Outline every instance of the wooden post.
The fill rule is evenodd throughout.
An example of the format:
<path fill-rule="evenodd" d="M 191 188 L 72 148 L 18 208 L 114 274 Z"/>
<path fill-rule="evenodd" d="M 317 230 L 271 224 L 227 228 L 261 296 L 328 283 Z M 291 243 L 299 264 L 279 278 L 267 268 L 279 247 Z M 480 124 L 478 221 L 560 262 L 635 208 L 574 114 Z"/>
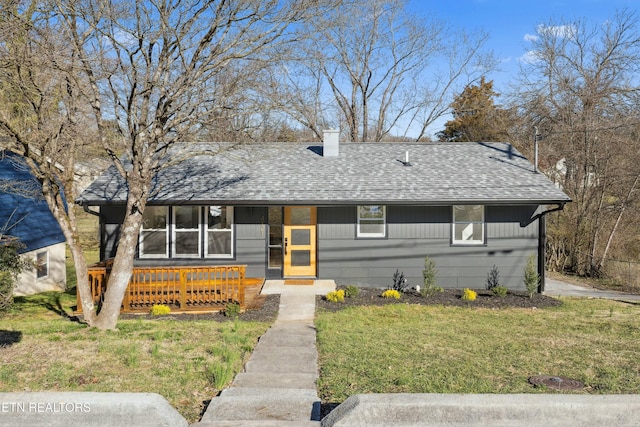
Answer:
<path fill-rule="evenodd" d="M 183 311 L 186 307 L 187 301 L 187 271 L 185 270 L 180 270 L 180 282 L 181 288 L 180 303 L 181 307 L 180 307 Z"/>
<path fill-rule="evenodd" d="M 238 275 L 239 279 L 239 283 L 238 290 L 239 294 L 238 297 L 241 308 L 244 309 L 245 307 L 245 266 L 239 266 L 238 268 L 239 272 Z"/>

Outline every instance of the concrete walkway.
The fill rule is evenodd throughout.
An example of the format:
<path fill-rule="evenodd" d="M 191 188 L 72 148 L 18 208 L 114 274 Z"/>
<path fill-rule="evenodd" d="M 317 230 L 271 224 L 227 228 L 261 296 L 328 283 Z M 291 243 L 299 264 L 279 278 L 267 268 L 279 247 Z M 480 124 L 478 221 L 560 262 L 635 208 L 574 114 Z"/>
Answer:
<path fill-rule="evenodd" d="M 574 285 L 554 279 L 546 278 L 545 289 L 544 294 L 550 296 L 570 296 L 590 298 L 597 298 L 610 299 L 622 301 L 640 301 L 640 295 L 627 294 L 609 291 L 604 291 L 593 288 Z"/>
<path fill-rule="evenodd" d="M 320 426 L 320 401 L 316 391 L 316 382 L 318 378 L 318 357 L 315 344 L 316 334 L 314 326 L 315 300 L 316 295 L 323 295 L 335 289 L 335 282 L 331 280 L 317 280 L 311 285 L 285 285 L 283 280 L 270 280 L 265 283 L 261 294 L 281 294 L 279 313 L 274 325 L 261 337 L 246 365 L 244 371 L 238 374 L 229 388 L 221 392 L 219 396 L 213 398 L 197 427 L 250 426 Z"/>

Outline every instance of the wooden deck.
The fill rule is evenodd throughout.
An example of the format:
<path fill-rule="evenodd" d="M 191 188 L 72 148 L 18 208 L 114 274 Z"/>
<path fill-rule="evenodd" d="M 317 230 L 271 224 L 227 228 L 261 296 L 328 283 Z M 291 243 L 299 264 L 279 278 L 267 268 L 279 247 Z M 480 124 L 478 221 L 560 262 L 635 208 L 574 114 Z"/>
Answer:
<path fill-rule="evenodd" d="M 121 307 L 121 313 L 148 313 L 153 306 L 159 304 L 168 305 L 173 313 L 187 312 L 192 313 L 204 313 L 222 310 L 230 303 L 239 303 L 242 311 L 262 305 L 259 294 L 264 278 L 245 278 L 246 265 L 229 265 L 225 266 L 183 266 L 161 267 L 135 267 Z M 105 292 L 111 267 L 110 262 L 90 266 L 88 270 L 89 282 L 94 303 L 99 307 Z M 78 294 L 78 314 L 82 309 Z"/>

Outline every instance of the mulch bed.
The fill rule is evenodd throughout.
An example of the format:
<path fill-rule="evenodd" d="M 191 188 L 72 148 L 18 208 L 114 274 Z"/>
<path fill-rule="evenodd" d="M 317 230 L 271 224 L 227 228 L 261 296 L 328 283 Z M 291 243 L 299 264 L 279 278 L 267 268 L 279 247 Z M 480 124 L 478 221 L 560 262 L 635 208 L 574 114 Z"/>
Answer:
<path fill-rule="evenodd" d="M 351 306 L 381 306 L 391 304 L 408 304 L 429 305 L 474 307 L 495 309 L 504 308 L 543 308 L 561 305 L 559 300 L 545 295 L 535 294 L 531 300 L 525 292 L 510 292 L 504 297 L 498 297 L 485 290 L 477 290 L 478 294 L 476 301 L 466 301 L 461 299 L 462 290 L 447 290 L 425 298 L 415 291 L 403 293 L 400 300 L 383 298 L 380 296 L 384 289 L 374 288 L 361 288 L 358 296 L 345 299 L 343 303 L 335 303 L 327 301 L 324 296 L 316 296 L 316 309 L 328 311 L 338 311 Z M 248 310 L 238 316 L 239 320 L 266 322 L 273 322 L 278 315 L 280 295 L 267 295 L 260 309 Z M 222 311 L 204 314 L 194 314 L 186 313 L 155 316 L 148 314 L 121 314 L 120 319 L 131 319 L 142 318 L 162 320 L 210 320 L 220 322 L 233 321 L 234 317 L 226 317 Z"/>
<path fill-rule="evenodd" d="M 400 300 L 382 298 L 381 295 L 384 289 L 372 288 L 361 288 L 358 296 L 345 299 L 343 303 L 335 303 L 327 301 L 324 296 L 318 296 L 316 300 L 316 309 L 328 311 L 337 311 L 352 306 L 379 306 L 391 304 L 407 304 L 453 306 L 475 307 L 492 309 L 509 308 L 541 308 L 552 307 L 562 305 L 558 299 L 536 293 L 531 299 L 525 292 L 510 291 L 505 297 L 496 296 L 486 290 L 475 290 L 478 294 L 476 301 L 468 301 L 460 299 L 464 291 L 447 289 L 442 292 L 425 298 L 415 291 L 411 291 L 403 293 Z"/>
<path fill-rule="evenodd" d="M 141 318 L 146 319 L 169 320 L 176 320 L 180 321 L 189 320 L 210 320 L 220 322 L 234 321 L 236 318 L 225 316 L 222 311 L 210 313 L 202 314 L 183 313 L 158 316 L 153 316 L 150 314 L 121 314 L 120 319 L 134 319 Z M 238 320 L 264 322 L 270 322 L 274 321 L 278 314 L 280 299 L 280 295 L 267 295 L 260 309 L 248 310 L 238 316 Z"/>

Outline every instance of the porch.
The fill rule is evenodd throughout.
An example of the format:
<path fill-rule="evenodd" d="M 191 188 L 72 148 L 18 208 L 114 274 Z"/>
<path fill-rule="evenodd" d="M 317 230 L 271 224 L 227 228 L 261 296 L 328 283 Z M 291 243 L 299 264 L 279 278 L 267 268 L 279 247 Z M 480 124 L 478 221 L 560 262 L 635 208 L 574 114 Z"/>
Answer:
<path fill-rule="evenodd" d="M 130 281 L 125 294 L 121 308 L 121 313 L 148 313 L 154 305 L 161 304 L 170 307 L 172 313 L 206 313 L 224 310 L 228 303 L 239 303 L 242 312 L 259 305 L 262 298 L 259 294 L 264 282 L 263 278 L 245 278 L 246 265 L 226 265 L 224 266 L 182 266 L 160 267 L 134 267 Z M 88 267 L 88 276 L 93 302 L 99 307 L 103 300 L 113 261 L 106 261 Z M 83 313 L 79 294 L 77 294 L 77 314 Z"/>

